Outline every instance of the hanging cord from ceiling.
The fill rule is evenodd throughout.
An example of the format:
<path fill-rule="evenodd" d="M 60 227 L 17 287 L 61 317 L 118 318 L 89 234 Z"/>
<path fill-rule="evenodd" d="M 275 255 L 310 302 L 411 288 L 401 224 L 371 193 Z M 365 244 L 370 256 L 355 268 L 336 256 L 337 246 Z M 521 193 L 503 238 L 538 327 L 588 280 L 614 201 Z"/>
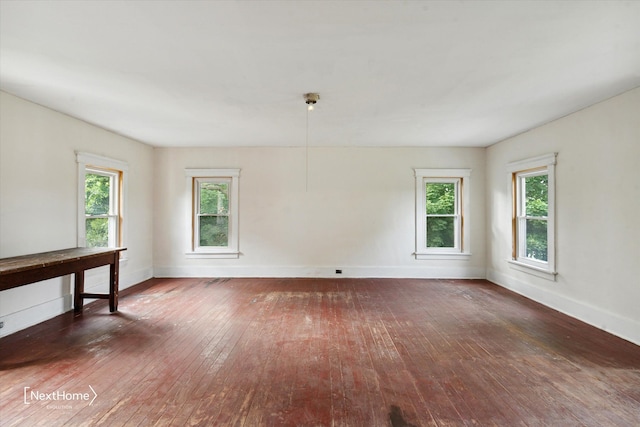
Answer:
<path fill-rule="evenodd" d="M 305 150 L 305 192 L 309 191 L 308 190 L 309 172 L 309 115 L 311 111 L 313 111 L 315 105 L 320 98 L 319 94 L 315 93 L 307 93 L 303 95 L 303 96 L 307 105 L 306 122 Z"/>
<path fill-rule="evenodd" d="M 306 116 L 306 129 L 305 152 L 305 192 L 309 191 L 308 190 L 309 170 L 308 172 L 309 166 L 309 115 L 310 111 L 311 110 L 307 109 Z"/>

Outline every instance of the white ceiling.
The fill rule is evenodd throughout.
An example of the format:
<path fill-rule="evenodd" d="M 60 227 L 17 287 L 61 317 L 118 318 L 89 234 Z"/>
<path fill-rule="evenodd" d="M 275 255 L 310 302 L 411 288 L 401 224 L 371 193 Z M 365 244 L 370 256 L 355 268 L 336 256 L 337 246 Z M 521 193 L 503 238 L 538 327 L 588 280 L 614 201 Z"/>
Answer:
<path fill-rule="evenodd" d="M 309 144 L 319 146 L 485 146 L 580 109 L 640 85 L 640 1 L 296 1 L 0 1 L 0 89 L 154 146 L 304 146 L 307 114 L 302 94 L 319 91 L 321 99 L 309 118 Z"/>

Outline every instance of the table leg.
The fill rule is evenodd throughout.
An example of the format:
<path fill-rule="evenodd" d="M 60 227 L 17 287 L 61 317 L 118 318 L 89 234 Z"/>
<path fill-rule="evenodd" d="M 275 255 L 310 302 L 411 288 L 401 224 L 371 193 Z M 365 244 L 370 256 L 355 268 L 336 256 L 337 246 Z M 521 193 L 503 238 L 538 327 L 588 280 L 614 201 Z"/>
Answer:
<path fill-rule="evenodd" d="M 115 252 L 113 263 L 110 264 L 110 271 L 109 294 L 109 309 L 111 313 L 117 311 L 118 304 L 119 272 L 119 253 Z"/>
<path fill-rule="evenodd" d="M 79 271 L 75 272 L 74 297 L 74 312 L 78 313 L 82 312 L 83 308 L 83 301 L 84 299 L 82 294 L 84 293 L 84 269 Z"/>

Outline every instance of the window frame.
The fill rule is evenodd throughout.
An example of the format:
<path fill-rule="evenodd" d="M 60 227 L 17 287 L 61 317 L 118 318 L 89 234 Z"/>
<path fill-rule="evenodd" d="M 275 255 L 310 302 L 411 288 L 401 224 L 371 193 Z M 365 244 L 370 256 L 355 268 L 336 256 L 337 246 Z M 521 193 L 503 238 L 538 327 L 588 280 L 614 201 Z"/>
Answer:
<path fill-rule="evenodd" d="M 85 190 L 87 174 L 96 174 L 110 177 L 112 181 L 110 200 L 110 211 L 108 215 L 99 215 L 94 217 L 109 217 L 109 247 L 126 247 L 127 227 L 126 228 L 127 208 L 128 164 L 123 161 L 84 152 L 76 152 L 76 161 L 78 165 L 77 175 L 78 179 L 78 208 L 77 247 L 86 247 L 86 207 L 86 195 Z M 126 259 L 123 251 L 121 252 L 121 261 Z"/>
<path fill-rule="evenodd" d="M 86 245 L 86 221 L 89 219 L 108 218 L 108 242 L 107 247 L 119 247 L 119 243 L 122 239 L 121 232 L 121 221 L 122 217 L 120 211 L 120 207 L 122 204 L 120 200 L 120 190 L 122 181 L 121 176 L 121 171 L 96 167 L 88 165 L 85 169 L 85 200 L 86 198 L 86 175 L 95 175 L 107 177 L 110 183 L 109 188 L 109 202 L 108 213 L 104 214 L 92 215 L 86 213 L 86 199 L 85 202 L 85 243 Z"/>
<path fill-rule="evenodd" d="M 416 259 L 457 259 L 470 257 L 470 241 L 469 214 L 471 183 L 471 169 L 414 169 L 416 182 L 415 202 L 416 206 L 415 218 L 416 228 L 415 242 L 416 246 L 414 254 Z M 456 187 L 456 199 L 455 203 L 456 209 L 454 225 L 454 236 L 455 242 L 454 247 L 446 248 L 427 248 L 427 220 L 429 216 L 426 211 L 426 187 L 427 183 L 454 183 Z"/>
<path fill-rule="evenodd" d="M 512 240 L 512 252 L 509 261 L 514 267 L 522 271 L 542 277 L 554 280 L 557 274 L 555 254 L 556 250 L 555 213 L 556 208 L 555 185 L 555 167 L 557 160 L 557 152 L 510 163 L 506 166 L 510 175 L 512 210 L 511 218 Z M 526 220 L 531 219 L 542 219 L 538 217 L 531 217 L 526 215 L 526 192 L 523 183 L 526 178 L 547 175 L 547 216 L 542 218 L 547 222 L 547 261 L 538 260 L 526 256 Z"/>
<path fill-rule="evenodd" d="M 186 253 L 188 258 L 239 258 L 239 181 L 240 169 L 186 169 L 185 174 L 187 178 L 187 190 L 191 196 L 189 202 L 189 208 L 190 228 L 187 234 L 189 238 L 188 249 Z M 200 246 L 199 242 L 200 194 L 200 182 L 216 182 L 228 184 L 229 209 L 228 218 L 228 246 Z"/>

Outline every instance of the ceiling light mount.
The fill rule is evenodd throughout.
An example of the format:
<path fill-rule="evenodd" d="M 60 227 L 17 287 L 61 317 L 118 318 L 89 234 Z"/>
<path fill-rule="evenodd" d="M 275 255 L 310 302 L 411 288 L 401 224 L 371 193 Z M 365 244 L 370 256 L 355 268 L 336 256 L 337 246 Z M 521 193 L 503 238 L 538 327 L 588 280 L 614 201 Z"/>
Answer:
<path fill-rule="evenodd" d="M 308 106 L 308 110 L 311 111 L 314 109 L 314 105 L 317 103 L 321 96 L 317 93 L 305 93 L 303 96 L 305 100 L 305 102 Z"/>

